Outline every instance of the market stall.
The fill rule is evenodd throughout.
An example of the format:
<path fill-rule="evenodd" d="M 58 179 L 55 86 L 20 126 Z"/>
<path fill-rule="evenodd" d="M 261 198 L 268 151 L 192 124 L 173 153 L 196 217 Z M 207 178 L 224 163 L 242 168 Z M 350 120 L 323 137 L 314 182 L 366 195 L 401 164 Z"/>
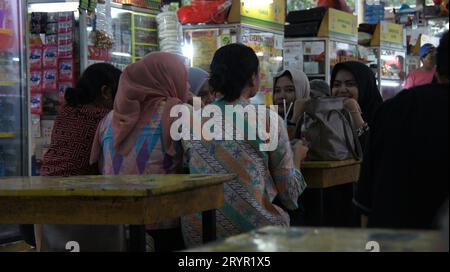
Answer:
<path fill-rule="evenodd" d="M 391 98 L 401 91 L 406 77 L 406 60 L 405 35 L 402 25 L 386 22 L 385 21 L 378 24 L 370 42 L 370 46 L 360 48 L 359 52 L 363 61 L 367 63 L 368 66 L 372 68 L 376 76 L 379 88 L 382 95 L 385 100 Z"/>
<path fill-rule="evenodd" d="M 42 159 L 50 144 L 54 123 L 64 101 L 65 89 L 75 86 L 77 78 L 88 66 L 98 62 L 108 62 L 121 69 L 138 60 L 148 53 L 158 50 L 158 42 L 156 20 L 157 11 L 134 6 L 132 2 L 123 4 L 118 0 L 114 2 L 110 0 L 97 1 L 75 0 L 30 0 L 27 9 L 29 27 L 27 35 L 29 43 L 29 71 L 31 126 L 31 150 L 33 174 L 38 176 Z"/>
<path fill-rule="evenodd" d="M 291 21 L 291 31 L 286 31 L 286 37 L 284 45 L 284 67 L 301 70 L 305 72 L 310 80 L 317 79 L 321 79 L 330 82 L 331 74 L 333 68 L 337 63 L 347 61 L 358 60 L 357 27 L 357 17 L 351 14 L 333 9 L 329 9 L 322 12 L 318 9 L 314 9 L 307 11 L 301 11 L 296 14 Z M 310 31 L 305 31 L 308 27 L 312 30 Z"/>
<path fill-rule="evenodd" d="M 201 68 L 208 70 L 215 51 L 219 48 L 228 44 L 237 42 L 245 44 L 254 49 L 260 60 L 261 80 L 261 90 L 252 102 L 258 104 L 272 104 L 273 78 L 282 68 L 283 60 L 283 38 L 285 5 L 285 1 L 276 0 L 271 3 L 267 1 L 262 1 L 234 0 L 228 19 L 228 24 L 216 24 L 184 25 L 184 55 L 190 59 L 192 66 Z"/>

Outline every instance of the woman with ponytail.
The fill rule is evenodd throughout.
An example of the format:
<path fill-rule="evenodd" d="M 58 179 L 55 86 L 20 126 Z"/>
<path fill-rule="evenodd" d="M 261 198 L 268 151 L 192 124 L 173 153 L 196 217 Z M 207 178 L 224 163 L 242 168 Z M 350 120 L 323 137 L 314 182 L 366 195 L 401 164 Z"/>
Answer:
<path fill-rule="evenodd" d="M 41 172 L 41 176 L 62 176 L 62 177 L 100 174 L 97 166 L 91 166 L 89 162 L 91 149 L 96 131 L 99 123 L 112 109 L 115 96 L 121 75 L 121 71 L 109 64 L 103 63 L 98 63 L 87 68 L 77 83 L 75 88 L 67 90 L 65 96 L 66 102 L 54 125 L 50 148 L 44 156 Z M 124 227 L 118 226 L 88 226 L 66 225 L 35 225 L 36 243 L 38 251 L 65 252 L 67 241 L 78 241 L 83 252 L 98 251 L 122 251 L 126 250 Z"/>
<path fill-rule="evenodd" d="M 92 175 L 99 174 L 98 167 L 89 165 L 90 152 L 97 127 L 101 120 L 112 110 L 114 98 L 117 91 L 121 71 L 109 64 L 103 63 L 99 63 L 88 67 L 79 80 L 75 88 L 67 89 L 65 96 L 66 104 L 55 122 L 50 147 L 44 157 L 41 172 L 41 176 L 57 176 Z"/>

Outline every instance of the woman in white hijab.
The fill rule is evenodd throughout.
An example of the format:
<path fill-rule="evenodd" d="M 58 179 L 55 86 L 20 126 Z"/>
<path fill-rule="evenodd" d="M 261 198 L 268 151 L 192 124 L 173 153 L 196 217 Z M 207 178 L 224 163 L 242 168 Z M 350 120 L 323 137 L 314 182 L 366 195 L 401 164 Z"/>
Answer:
<path fill-rule="evenodd" d="M 281 72 L 274 78 L 274 92 L 273 94 L 274 104 L 278 106 L 279 113 L 283 118 L 287 118 L 289 123 L 295 125 L 301 117 L 305 102 L 310 99 L 310 85 L 309 80 L 305 73 L 299 70 L 289 69 Z M 284 116 L 289 110 L 290 107 L 291 109 L 288 116 Z"/>

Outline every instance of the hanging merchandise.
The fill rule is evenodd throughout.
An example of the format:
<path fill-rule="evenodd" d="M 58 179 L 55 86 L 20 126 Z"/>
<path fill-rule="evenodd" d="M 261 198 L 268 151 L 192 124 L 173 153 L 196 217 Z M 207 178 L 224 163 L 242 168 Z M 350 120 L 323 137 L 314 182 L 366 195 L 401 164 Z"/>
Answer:
<path fill-rule="evenodd" d="M 96 10 L 98 2 L 100 2 L 97 0 L 80 0 L 79 3 L 79 9 L 82 10 L 88 11 L 90 12 L 94 12 Z M 101 1 L 103 0 L 99 0 Z"/>
<path fill-rule="evenodd" d="M 95 47 L 103 49 L 112 49 L 114 42 L 112 36 L 113 31 L 112 30 L 111 8 L 111 4 L 110 0 L 107 0 L 103 3 L 99 3 L 96 10 L 95 17 L 94 31 L 91 32 L 90 36 L 91 42 Z"/>
<path fill-rule="evenodd" d="M 87 10 L 89 7 L 89 0 L 80 0 L 79 3 L 79 8 L 82 10 Z"/>
<path fill-rule="evenodd" d="M 207 23 L 222 24 L 226 22 L 230 10 L 232 5 L 232 0 L 215 0 L 211 1 L 199 0 L 194 0 L 188 5 L 184 6 L 178 10 L 177 14 L 182 24 L 192 24 Z"/>
<path fill-rule="evenodd" d="M 182 53 L 183 34 L 182 25 L 179 23 L 177 13 L 168 11 L 168 7 L 164 7 L 165 11 L 159 14 L 156 18 L 158 24 L 158 28 L 160 47 L 160 51 L 167 52 L 181 55 Z"/>

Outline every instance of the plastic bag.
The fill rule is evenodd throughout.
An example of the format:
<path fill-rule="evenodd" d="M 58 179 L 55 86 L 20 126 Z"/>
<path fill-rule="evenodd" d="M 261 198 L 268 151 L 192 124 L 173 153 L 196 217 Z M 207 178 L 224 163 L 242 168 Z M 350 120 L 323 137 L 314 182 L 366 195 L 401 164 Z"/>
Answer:
<path fill-rule="evenodd" d="M 207 1 L 203 0 L 193 0 L 190 4 L 179 9 L 177 13 L 180 21 L 183 24 L 189 24 L 210 23 L 221 24 L 227 21 L 228 17 L 229 11 L 232 5 L 232 1 L 228 0 Z"/>

